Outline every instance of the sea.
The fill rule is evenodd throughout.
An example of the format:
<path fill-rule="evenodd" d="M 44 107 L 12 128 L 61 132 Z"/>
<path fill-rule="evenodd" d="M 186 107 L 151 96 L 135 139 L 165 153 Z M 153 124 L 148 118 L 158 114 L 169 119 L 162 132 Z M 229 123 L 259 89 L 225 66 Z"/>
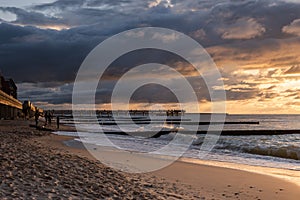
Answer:
<path fill-rule="evenodd" d="M 181 157 L 187 158 L 243 164 L 249 165 L 300 171 L 300 134 L 270 135 L 249 135 L 227 136 L 218 136 L 216 143 L 210 151 L 205 153 L 205 157 L 199 158 L 199 152 L 204 141 L 206 135 L 202 134 L 192 134 L 192 142 L 185 152 Z M 61 116 L 61 122 L 72 127 L 76 123 L 80 130 L 76 133 L 72 132 L 56 132 L 57 135 L 80 136 L 76 140 L 89 144 L 100 146 L 104 146 L 109 145 L 99 139 L 98 135 L 103 133 L 103 131 L 111 133 L 122 131 L 130 133 L 147 131 L 168 130 L 189 130 L 189 125 L 167 124 L 163 123 L 165 117 L 158 116 L 153 120 L 157 123 L 149 124 L 150 116 L 118 116 L 118 122 L 122 123 L 121 127 L 115 124 L 111 117 L 105 116 L 97 116 L 97 120 L 87 115 L 81 116 L 75 121 L 71 118 L 67 116 Z M 223 130 L 283 130 L 300 130 L 300 115 L 226 115 L 223 119 L 227 122 L 260 122 L 258 123 L 244 123 L 224 124 Z M 138 137 L 129 135 L 107 134 L 107 138 L 119 149 L 144 153 L 151 153 L 167 145 L 176 137 L 176 132 L 172 132 L 155 138 Z M 168 120 L 180 120 L 190 122 L 199 119 L 199 114 L 185 114 L 184 116 L 168 117 Z M 209 122 L 212 116 L 205 114 L 200 114 L 201 122 Z M 209 127 L 206 125 L 199 125 L 198 130 L 214 129 L 214 124 Z M 134 124 L 130 123 L 131 118 L 140 123 Z M 172 156 L 173 152 L 165 152 L 168 156 Z M 216 124 L 217 128 L 219 129 L 220 125 Z M 161 121 L 161 124 L 156 122 Z"/>

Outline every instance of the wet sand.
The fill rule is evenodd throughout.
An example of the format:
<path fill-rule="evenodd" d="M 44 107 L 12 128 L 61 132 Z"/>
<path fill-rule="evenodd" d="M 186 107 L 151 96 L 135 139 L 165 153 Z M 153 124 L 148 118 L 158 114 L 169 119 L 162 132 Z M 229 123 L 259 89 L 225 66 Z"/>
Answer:
<path fill-rule="evenodd" d="M 66 146 L 63 142 L 73 139 L 72 137 L 58 136 L 45 131 L 38 131 L 29 127 L 29 121 L 0 121 L 1 146 L 0 151 L 1 172 L 0 179 L 0 199 L 26 198 L 47 199 L 55 198 L 68 199 L 80 199 L 84 198 L 95 199 L 285 199 L 298 200 L 300 195 L 300 187 L 287 181 L 269 176 L 238 170 L 189 163 L 178 161 L 167 167 L 155 172 L 144 174 L 130 174 L 118 171 L 102 164 L 94 158 L 83 148 L 75 148 Z M 122 156 L 120 153 L 114 156 Z"/>

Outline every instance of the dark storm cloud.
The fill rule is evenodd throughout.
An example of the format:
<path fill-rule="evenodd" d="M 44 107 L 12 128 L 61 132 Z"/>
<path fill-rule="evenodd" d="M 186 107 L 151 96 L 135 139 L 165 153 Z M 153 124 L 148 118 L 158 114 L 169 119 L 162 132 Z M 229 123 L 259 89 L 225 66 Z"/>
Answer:
<path fill-rule="evenodd" d="M 31 9 L 39 12 L 44 12 L 49 13 L 55 17 L 62 18 L 67 25 L 74 26 L 83 26 L 86 28 L 92 28 L 85 26 L 92 25 L 99 25 L 98 30 L 106 29 L 110 26 L 118 27 L 120 25 L 125 23 L 130 26 L 135 26 L 139 23 L 135 22 L 139 15 L 147 6 L 146 2 L 142 1 L 110 1 L 72 0 L 58 0 L 57 2 L 36 6 Z"/>
<path fill-rule="evenodd" d="M 9 45 L 13 45 L 14 41 L 15 38 L 27 36 L 32 34 L 32 32 L 31 30 L 22 28 L 17 26 L 13 26 L 8 24 L 3 23 L 1 24 L 0 25 L 0 39 L 1 49 L 0 49 L 2 53 L 5 51 L 2 50 L 5 44 Z M 1 55 L 1 61 L 3 57 L 3 54 L 2 54 Z"/>
<path fill-rule="evenodd" d="M 71 99 L 73 86 L 72 84 L 66 84 L 60 83 L 58 86 L 58 83 L 53 83 L 49 82 L 49 83 L 38 84 L 30 83 L 22 83 L 18 84 L 19 94 L 19 99 L 22 101 L 30 99 L 33 102 L 46 102 L 52 104 L 58 104 L 71 103 Z"/>
<path fill-rule="evenodd" d="M 16 20 L 11 23 L 25 25 L 55 25 L 64 24 L 64 20 L 58 18 L 52 17 L 48 17 L 41 13 L 39 13 L 32 11 L 27 11 L 23 9 L 12 7 L 10 7 L 2 8 L 0 6 L 0 10 L 3 11 L 12 13 L 16 14 L 17 18 Z"/>
<path fill-rule="evenodd" d="M 170 28 L 183 32 L 193 37 L 206 47 L 218 46 L 227 48 L 232 51 L 211 52 L 216 62 L 229 57 L 238 61 L 259 59 L 265 50 L 278 49 L 281 45 L 281 40 L 292 38 L 294 42 L 299 42 L 299 39 L 293 39 L 295 35 L 288 34 L 281 29 L 286 26 L 291 26 L 295 20 L 300 19 L 300 4 L 291 2 L 266 0 L 256 1 L 252 0 L 238 1 L 223 0 L 213 1 L 199 1 L 189 0 L 185 1 L 173 0 L 169 5 L 167 1 L 162 1 L 159 5 L 151 4 L 152 1 L 129 0 L 115 1 L 105 0 L 101 1 L 91 0 L 59 0 L 53 3 L 37 5 L 26 9 L 10 7 L 0 8 L 0 10 L 16 14 L 17 18 L 14 22 L 0 24 L 0 68 L 3 73 L 14 78 L 17 82 L 46 83 L 35 87 L 39 90 L 35 93 L 21 94 L 24 96 L 28 95 L 43 98 L 52 103 L 70 102 L 71 87 L 64 95 L 54 90 L 47 90 L 49 83 L 58 82 L 57 88 L 61 89 L 65 84 L 73 82 L 81 62 L 94 47 L 109 36 L 131 28 L 146 26 L 154 26 Z M 228 98 L 232 100 L 249 99 L 259 94 L 255 85 L 248 85 L 252 90 L 233 88 L 227 90 Z M 114 67 L 107 71 L 106 79 L 114 79 L 131 67 L 134 60 L 130 56 L 119 62 L 114 63 Z M 151 55 L 138 57 L 137 64 L 147 63 L 154 58 L 165 64 L 176 63 L 163 54 L 155 53 Z M 276 64 L 289 60 L 290 65 L 294 64 L 295 57 L 286 54 L 285 58 L 274 58 L 270 62 Z M 103 102 L 108 101 L 107 97 L 112 89 L 113 82 L 106 90 L 98 91 Z M 59 31 L 46 29 L 52 26 L 64 27 L 69 29 Z M 228 75 L 230 79 L 234 78 L 237 80 L 229 80 L 230 84 L 240 84 L 240 80 Z M 202 99 L 209 100 L 209 94 L 202 91 Z M 251 34 L 245 33 L 244 30 L 252 30 Z M 48 95 L 43 94 L 44 87 Z"/>
<path fill-rule="evenodd" d="M 79 7 L 83 5 L 86 0 L 59 0 L 52 3 L 50 3 L 39 5 L 34 6 L 34 9 L 37 10 L 53 9 L 57 8 L 62 10 L 67 9 L 74 7 Z"/>
<path fill-rule="evenodd" d="M 0 24 L 0 35 L 3 35 L 0 48 L 1 64 L 1 68 L 2 72 L 11 76 L 18 82 L 50 82 L 48 81 L 70 82 L 74 80 L 77 70 L 84 58 L 93 47 L 96 39 L 91 38 L 87 39 L 86 37 L 79 34 L 73 34 L 67 31 L 58 32 L 51 30 L 43 30 L 32 27 L 22 27 L 6 24 Z"/>
<path fill-rule="evenodd" d="M 153 84 L 149 84 L 142 87 L 135 91 L 131 98 L 131 102 L 136 103 L 178 103 L 178 99 L 176 97 L 168 88 L 158 85 Z"/>
<path fill-rule="evenodd" d="M 118 0 L 114 1 L 108 0 L 100 0 L 102 1 L 96 0 L 58 0 L 54 2 L 46 4 L 38 5 L 34 6 L 33 9 L 38 10 L 57 9 L 64 10 L 68 10 L 74 8 L 88 7 L 95 8 L 99 8 L 99 7 L 103 8 L 118 7 L 125 7 L 129 5 L 130 4 L 132 4 L 132 6 L 136 7 L 141 4 L 146 5 L 145 3 L 140 3 L 136 1 L 132 0 Z"/>

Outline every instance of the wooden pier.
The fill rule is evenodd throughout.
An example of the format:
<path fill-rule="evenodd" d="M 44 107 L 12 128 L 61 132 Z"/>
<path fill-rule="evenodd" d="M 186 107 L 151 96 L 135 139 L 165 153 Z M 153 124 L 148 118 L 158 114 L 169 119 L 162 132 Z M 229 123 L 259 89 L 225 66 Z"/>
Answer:
<path fill-rule="evenodd" d="M 97 110 L 96 113 L 100 116 L 112 116 L 112 114 L 118 115 L 122 115 L 139 116 L 157 115 L 175 116 L 180 116 L 184 115 L 185 111 L 183 110 L 118 110 L 114 111 L 108 110 Z"/>
<path fill-rule="evenodd" d="M 89 110 L 78 110 L 74 111 L 70 110 L 56 110 L 55 113 L 60 116 L 72 116 L 75 112 L 77 116 L 90 116 L 93 114 L 92 113 L 96 112 L 96 115 L 100 117 L 105 117 L 120 116 L 139 116 L 139 117 L 152 115 L 161 116 L 184 116 L 186 112 L 185 110 L 99 110 L 95 111 Z"/>
<path fill-rule="evenodd" d="M 21 114 L 22 108 L 22 103 L 18 100 L 11 96 L 0 90 L 0 119 L 13 119 L 17 117 Z"/>

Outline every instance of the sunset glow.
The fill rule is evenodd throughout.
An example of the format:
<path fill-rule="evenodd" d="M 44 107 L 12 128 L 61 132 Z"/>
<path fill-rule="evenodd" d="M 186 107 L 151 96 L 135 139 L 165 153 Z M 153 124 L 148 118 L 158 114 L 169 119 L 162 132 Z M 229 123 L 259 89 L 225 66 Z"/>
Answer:
<path fill-rule="evenodd" d="M 249 1 L 249 3 L 225 1 L 221 3 L 207 1 L 207 4 L 197 4 L 193 1 L 181 2 L 155 0 L 137 4 L 128 2 L 121 4 L 100 3 L 94 4 L 87 2 L 83 4 L 79 3 L 69 4 L 59 1 L 55 2 L 26 4 L 28 12 L 21 6 L 0 7 L 1 19 L 0 30 L 8 30 L 10 35 L 1 50 L 6 53 L 0 64 L 2 72 L 16 78 L 20 89 L 20 98 L 25 99 L 29 98 L 46 107 L 66 108 L 71 102 L 72 85 L 78 68 L 83 60 L 93 48 L 107 38 L 125 30 L 129 27 L 160 26 L 177 30 L 190 36 L 202 45 L 212 57 L 220 71 L 227 96 L 227 113 L 284 113 L 291 114 L 300 113 L 300 34 L 300 5 L 295 1 Z M 155 54 L 157 58 L 156 62 L 163 61 L 177 70 L 193 81 L 191 84 L 198 88 L 200 107 L 203 112 L 210 112 L 211 103 L 207 97 L 203 84 L 195 80 L 199 75 L 192 67 L 182 61 L 175 61 L 171 56 L 167 62 L 166 57 Z M 138 58 L 126 59 L 115 67 L 104 82 L 105 87 L 100 91 L 112 91 L 112 80 L 117 80 L 120 66 L 129 64 L 129 60 L 137 59 L 136 63 L 144 62 L 142 58 L 155 60 L 150 56 L 143 55 Z M 99 95 L 101 102 L 97 107 L 106 107 L 109 103 L 104 93 Z M 147 102 L 132 102 L 132 106 L 137 109 L 149 106 Z M 173 35 L 162 37 L 158 35 L 166 45 L 169 41 L 176 40 Z M 20 65 L 25 66 L 31 75 L 16 72 Z M 160 13 L 160 8 L 167 12 L 158 19 L 154 17 Z M 26 56 L 17 57 L 23 54 L 23 49 L 28 46 L 33 49 L 26 50 Z M 184 105 L 190 113 L 196 110 L 188 105 Z M 29 88 L 33 91 L 29 94 L 22 89 Z M 42 91 L 48 91 L 48 95 L 38 95 Z M 10 48 L 14 48 L 14 53 L 10 53 Z M 12 61 L 14 57 L 21 62 Z M 101 11 L 105 15 L 96 15 Z M 34 57 L 30 61 L 25 57 Z M 37 75 L 41 67 L 43 72 Z M 255 11 L 254 7 L 259 9 Z"/>

